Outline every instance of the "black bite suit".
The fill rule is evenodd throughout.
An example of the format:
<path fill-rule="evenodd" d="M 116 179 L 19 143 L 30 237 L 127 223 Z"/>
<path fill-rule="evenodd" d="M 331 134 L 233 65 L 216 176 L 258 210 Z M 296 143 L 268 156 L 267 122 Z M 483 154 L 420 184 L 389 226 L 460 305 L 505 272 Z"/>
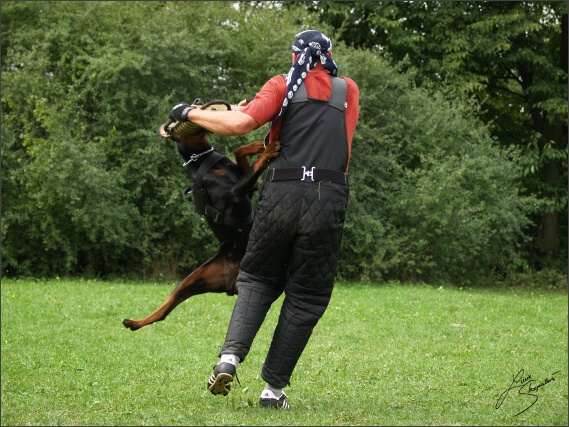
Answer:
<path fill-rule="evenodd" d="M 331 77 L 333 82 L 330 102 L 308 98 L 303 84 L 295 94 L 282 120 L 279 138 L 281 147 L 279 156 L 273 160 L 265 175 L 257 207 L 257 213 L 250 236 L 247 251 L 241 263 L 241 271 L 237 279 L 238 294 L 221 354 L 235 354 L 243 361 L 249 352 L 252 342 L 273 302 L 285 293 L 282 309 L 262 371 L 262 379 L 274 386 L 283 387 L 289 384 L 292 373 L 317 323 L 326 310 L 331 297 L 338 262 L 349 190 L 346 172 L 348 161 L 348 141 L 345 116 L 346 83 L 343 79 Z M 278 175 L 281 170 L 293 171 L 294 167 L 299 175 L 292 174 Z M 319 176 L 335 178 L 319 180 Z"/>

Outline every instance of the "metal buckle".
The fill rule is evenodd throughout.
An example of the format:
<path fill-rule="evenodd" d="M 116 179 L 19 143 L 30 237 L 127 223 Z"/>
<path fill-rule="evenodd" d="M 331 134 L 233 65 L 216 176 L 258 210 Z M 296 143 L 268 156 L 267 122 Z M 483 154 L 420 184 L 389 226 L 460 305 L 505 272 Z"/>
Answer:
<path fill-rule="evenodd" d="M 224 215 L 222 212 L 216 211 L 212 217 L 212 219 L 215 223 L 220 224 L 222 224 L 224 219 Z"/>
<path fill-rule="evenodd" d="M 183 191 L 183 195 L 184 199 L 189 201 L 192 202 L 193 202 L 193 187 L 190 187 Z"/>
<path fill-rule="evenodd" d="M 305 166 L 302 166 L 303 170 L 303 176 L 301 180 L 302 181 L 304 181 L 307 176 L 311 178 L 312 181 L 314 181 L 314 171 L 315 167 L 312 167 L 310 171 L 309 172 L 307 171 Z"/>

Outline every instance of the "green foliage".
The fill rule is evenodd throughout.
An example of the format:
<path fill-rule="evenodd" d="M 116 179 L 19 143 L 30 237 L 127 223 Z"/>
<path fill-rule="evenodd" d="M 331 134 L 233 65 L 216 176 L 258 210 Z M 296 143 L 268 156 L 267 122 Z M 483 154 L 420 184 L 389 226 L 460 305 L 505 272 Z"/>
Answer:
<path fill-rule="evenodd" d="M 2 2 L 2 244 L 3 274 L 10 276 L 41 276 L 70 275 L 170 278 L 185 275 L 213 254 L 217 246 L 205 223 L 181 197 L 182 191 L 190 185 L 174 145 L 155 136 L 155 130 L 175 102 L 201 97 L 207 100 L 224 98 L 233 103 L 253 95 L 271 75 L 288 71 L 290 64 L 290 43 L 297 31 L 317 26 L 333 36 L 328 26 L 315 23 L 319 16 L 306 13 L 305 4 L 269 2 Z M 531 213 L 541 206 L 518 186 L 520 171 L 531 167 L 519 150 L 499 150 L 478 117 L 477 103 L 413 87 L 418 70 L 401 63 L 397 69 L 378 56 L 335 41 L 334 54 L 342 74 L 354 78 L 361 91 L 360 121 L 356 133 L 350 171 L 351 193 L 339 274 L 350 279 L 445 280 L 466 277 L 473 281 L 495 273 L 503 275 L 525 265 L 524 239 Z M 211 135 L 210 141 L 217 150 L 229 155 L 243 143 L 262 138 L 268 130 L 264 126 L 246 137 L 227 138 Z"/>
<path fill-rule="evenodd" d="M 389 68 L 381 59 L 363 52 L 353 53 L 349 57 L 350 71 L 361 85 L 361 122 L 356 133 L 351 171 L 351 198 L 342 255 L 351 262 L 340 267 L 342 275 L 390 279 L 431 281 L 467 279 L 474 282 L 490 274 L 508 274 L 522 266 L 524 261 L 520 246 L 526 238 L 522 232 L 529 226 L 528 215 L 539 206 L 535 198 L 521 193 L 513 184 L 519 175 L 516 152 L 502 151 L 491 138 L 485 127 L 475 116 L 476 105 L 456 100 L 452 104 L 440 94 L 431 95 L 425 90 L 413 89 L 408 79 Z"/>
<path fill-rule="evenodd" d="M 115 2 L 26 2 L 3 2 L 2 104 L 3 108 L 2 186 L 4 191 L 2 232 L 3 268 L 8 275 L 48 275 L 87 272 L 98 275 L 117 274 L 153 275 L 157 270 L 169 275 L 194 269 L 215 246 L 205 224 L 191 212 L 190 204 L 182 203 L 181 192 L 189 185 L 173 143 L 161 143 L 155 132 L 173 103 L 182 100 L 223 98 L 236 102 L 260 87 L 268 75 L 253 75 L 249 80 L 233 69 L 240 46 L 248 45 L 237 29 L 248 20 L 229 4 L 141 2 L 135 4 Z M 247 140 L 242 138 L 227 147 L 217 145 L 219 138 L 212 137 L 217 149 L 228 154 Z M 265 44 L 264 50 L 245 49 L 251 52 L 283 56 L 270 44 Z M 253 25 L 267 15 L 261 13 L 251 19 Z M 266 72 L 258 63 L 253 70 Z M 256 62 L 263 64 L 267 58 L 259 57 Z"/>
<path fill-rule="evenodd" d="M 567 291 L 568 276 L 566 272 L 550 268 L 550 269 L 538 271 L 530 271 L 529 269 L 520 273 L 512 275 L 500 286 L 511 286 L 517 288 L 522 287 L 526 289 L 546 290 L 553 291 Z"/>
<path fill-rule="evenodd" d="M 447 88 L 467 96 L 474 96 L 482 106 L 479 115 L 503 147 L 516 146 L 522 155 L 519 159 L 525 173 L 516 180 L 518 184 L 544 200 L 532 217 L 535 226 L 527 229 L 526 234 L 531 238 L 523 249 L 529 252 L 534 266 L 567 261 L 567 54 L 567 2 L 312 2 L 309 8 L 320 15 L 322 21 L 335 27 L 338 38 L 347 44 L 380 55 L 413 77 L 416 84 L 437 91 Z"/>
<path fill-rule="evenodd" d="M 189 184 L 173 144 L 161 143 L 155 132 L 173 103 L 183 100 L 223 98 L 235 102 L 254 93 L 271 74 L 287 66 L 286 50 L 296 28 L 283 26 L 279 15 L 272 11 L 245 5 L 238 12 L 231 3 L 99 2 L 2 2 L 2 110 L 2 186 L 4 194 L 2 230 L 3 272 L 9 275 L 50 275 L 85 272 L 93 275 L 126 274 L 149 276 L 185 274 L 212 254 L 216 246 L 204 222 L 193 213 L 189 204 L 182 202 L 181 193 Z M 214 136 L 210 139 L 218 150 L 227 154 L 246 142 L 246 137 L 226 141 Z M 278 31 L 289 32 L 289 38 L 277 36 Z M 263 129 L 253 136 L 262 137 Z M 299 26 L 301 20 L 289 20 Z"/>

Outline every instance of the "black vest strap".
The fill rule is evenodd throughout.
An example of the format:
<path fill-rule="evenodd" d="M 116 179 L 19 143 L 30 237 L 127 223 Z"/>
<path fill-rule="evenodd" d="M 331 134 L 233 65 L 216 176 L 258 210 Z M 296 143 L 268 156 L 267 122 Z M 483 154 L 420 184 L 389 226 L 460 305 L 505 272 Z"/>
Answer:
<path fill-rule="evenodd" d="M 347 91 L 347 84 L 345 80 L 341 78 L 335 77 L 331 77 L 332 83 L 332 88 L 330 98 L 328 105 L 329 105 L 338 109 L 341 111 L 345 111 L 345 103 Z M 304 102 L 308 101 L 308 98 L 304 82 L 298 89 L 295 93 L 295 95 L 289 103 L 295 103 Z M 288 75 L 284 74 L 285 78 Z"/>
<path fill-rule="evenodd" d="M 343 112 L 345 110 L 347 90 L 347 83 L 344 79 L 336 77 L 332 77 L 332 90 L 330 98 L 329 105 L 338 109 Z"/>
<path fill-rule="evenodd" d="M 201 187 L 203 177 L 208 170 L 212 167 L 225 156 L 217 152 L 213 152 L 209 154 L 199 167 L 195 177 L 195 182 Z"/>

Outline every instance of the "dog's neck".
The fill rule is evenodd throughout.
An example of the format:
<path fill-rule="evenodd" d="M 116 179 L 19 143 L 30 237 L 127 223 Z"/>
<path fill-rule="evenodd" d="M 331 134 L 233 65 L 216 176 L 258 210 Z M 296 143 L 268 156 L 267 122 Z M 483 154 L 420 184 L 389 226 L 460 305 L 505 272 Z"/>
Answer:
<path fill-rule="evenodd" d="M 180 154 L 184 160 L 184 166 L 187 166 L 191 168 L 195 166 L 199 166 L 207 155 L 208 154 L 213 151 L 213 147 L 207 142 L 198 146 L 193 147 L 179 140 L 176 141 L 178 150 Z"/>

